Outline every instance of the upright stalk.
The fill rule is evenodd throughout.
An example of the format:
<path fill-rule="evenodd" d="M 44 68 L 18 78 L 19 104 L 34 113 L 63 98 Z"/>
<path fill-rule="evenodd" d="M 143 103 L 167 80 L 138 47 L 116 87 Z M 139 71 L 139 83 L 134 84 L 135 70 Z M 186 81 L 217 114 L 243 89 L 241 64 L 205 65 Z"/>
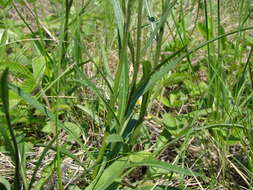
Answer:
<path fill-rule="evenodd" d="M 68 44 L 68 31 L 69 21 L 70 11 L 73 1 L 74 0 L 65 0 L 65 14 L 64 18 L 65 18 L 63 27 L 61 51 L 60 57 L 60 61 L 57 68 L 56 74 L 57 78 L 61 73 L 61 69 L 65 70 L 66 66 L 66 60 L 65 60 L 67 52 Z M 57 186 L 59 190 L 63 190 L 62 179 L 61 159 L 61 151 L 60 144 L 60 140 L 58 137 L 56 140 L 56 148 L 57 152 L 56 157 L 56 167 L 58 179 L 57 182 Z M 56 84 L 56 108 L 56 112 L 55 117 L 56 115 L 55 122 L 55 130 L 54 135 L 58 134 L 59 129 L 58 128 L 59 112 L 58 111 L 59 101 L 58 97 L 60 94 L 60 80 L 58 80 Z"/>
<path fill-rule="evenodd" d="M 8 80 L 8 76 L 9 70 L 7 67 L 3 73 L 1 79 L 1 86 L 0 84 L 1 90 L 1 96 L 3 105 L 3 109 L 5 114 L 6 119 L 8 128 L 11 136 L 11 138 L 13 145 L 10 145 L 11 147 L 14 146 L 14 152 L 13 150 L 14 155 L 12 155 L 15 162 L 15 171 L 14 186 L 14 190 L 20 190 L 21 188 L 20 178 L 20 174 L 19 172 L 20 166 L 19 151 L 18 146 L 14 132 L 11 125 L 11 120 L 9 110 L 9 97 Z"/>
<path fill-rule="evenodd" d="M 143 0 L 139 0 L 138 7 L 138 17 L 137 26 L 137 30 L 136 43 L 137 41 L 136 48 L 136 56 L 135 60 L 134 71 L 132 81 L 132 88 L 131 92 L 133 91 L 134 91 L 136 85 L 138 73 L 140 64 L 141 56 L 141 45 L 142 29 L 142 20 L 143 4 Z M 129 93 L 131 94 L 133 93 Z"/>

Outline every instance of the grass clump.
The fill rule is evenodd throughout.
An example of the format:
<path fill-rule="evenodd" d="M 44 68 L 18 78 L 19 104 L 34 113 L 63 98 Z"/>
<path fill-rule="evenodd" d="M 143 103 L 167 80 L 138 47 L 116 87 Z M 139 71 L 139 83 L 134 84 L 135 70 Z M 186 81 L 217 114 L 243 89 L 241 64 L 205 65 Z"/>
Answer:
<path fill-rule="evenodd" d="M 100 190 L 133 189 L 252 189 L 252 88 L 252 31 L 251 18 L 252 6 L 249 1 L 219 1 L 201 0 L 182 1 L 114 0 L 108 1 L 38 0 L 36 1 L 15 1 L 1 2 L 0 49 L 1 90 L 0 131 L 0 156 L 10 157 L 15 169 L 10 175 L 0 174 L 0 184 L 3 189 L 70 189 Z M 44 9 L 42 5 L 47 5 L 49 9 Z M 7 171 L 8 165 L 2 169 Z"/>

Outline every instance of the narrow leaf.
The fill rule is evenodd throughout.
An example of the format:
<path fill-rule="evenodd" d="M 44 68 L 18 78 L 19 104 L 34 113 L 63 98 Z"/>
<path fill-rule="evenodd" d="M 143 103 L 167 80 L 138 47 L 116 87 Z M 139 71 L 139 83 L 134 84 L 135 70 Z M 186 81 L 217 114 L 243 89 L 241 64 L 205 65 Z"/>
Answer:
<path fill-rule="evenodd" d="M 13 128 L 12 129 L 11 123 L 9 109 L 9 95 L 8 82 L 8 78 L 9 68 L 6 68 L 2 75 L 1 80 L 1 91 L 1 97 L 3 104 L 3 109 L 5 114 L 8 127 L 11 137 L 12 142 L 14 147 L 14 155 L 12 155 L 14 159 L 15 163 L 15 172 L 14 185 L 14 189 L 17 190 L 21 189 L 19 167 L 19 152 L 17 143 Z"/>
<path fill-rule="evenodd" d="M 113 7 L 116 20 L 117 26 L 119 33 L 119 35 L 122 43 L 123 38 L 124 26 L 124 17 L 123 12 L 121 7 L 120 2 L 119 0 L 111 0 Z"/>
<path fill-rule="evenodd" d="M 150 167 L 154 167 L 164 169 L 168 171 L 169 172 L 174 172 L 180 174 L 182 174 L 188 176 L 202 176 L 201 174 L 194 172 L 190 171 L 192 170 L 187 169 L 177 166 L 164 162 L 157 160 L 146 160 L 141 162 L 133 163 L 126 165 L 126 168 L 133 167 L 146 166 Z"/>

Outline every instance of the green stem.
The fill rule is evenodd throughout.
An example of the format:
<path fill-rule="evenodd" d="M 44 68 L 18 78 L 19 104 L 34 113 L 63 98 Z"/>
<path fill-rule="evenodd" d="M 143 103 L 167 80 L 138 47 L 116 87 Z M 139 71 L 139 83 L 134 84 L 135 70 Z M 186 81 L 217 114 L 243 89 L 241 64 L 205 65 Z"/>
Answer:
<path fill-rule="evenodd" d="M 1 80 L 1 93 L 3 105 L 4 112 L 5 114 L 8 127 L 11 137 L 12 142 L 14 146 L 14 153 L 15 169 L 14 188 L 14 190 L 20 190 L 21 188 L 20 180 L 20 176 L 19 172 L 20 166 L 19 154 L 18 145 L 15 136 L 14 131 L 11 125 L 11 122 L 9 110 L 9 99 L 8 80 L 8 76 L 9 70 L 7 67 L 3 73 Z"/>
<path fill-rule="evenodd" d="M 100 164 L 102 163 L 105 152 L 107 147 L 107 143 L 106 140 L 109 134 L 107 131 L 104 135 L 101 147 L 100 148 L 96 162 L 96 164 L 95 168 L 93 172 L 92 178 L 95 179 L 98 173 L 100 168 Z"/>

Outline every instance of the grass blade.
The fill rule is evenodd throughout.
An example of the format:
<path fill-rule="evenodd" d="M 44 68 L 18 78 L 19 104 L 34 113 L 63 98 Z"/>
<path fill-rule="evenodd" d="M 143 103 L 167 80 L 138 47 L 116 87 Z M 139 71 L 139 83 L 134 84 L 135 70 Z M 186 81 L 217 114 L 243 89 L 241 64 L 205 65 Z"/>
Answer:
<path fill-rule="evenodd" d="M 41 104 L 36 100 L 28 94 L 23 91 L 23 90 L 16 86 L 12 84 L 9 84 L 10 89 L 12 90 L 21 97 L 28 103 L 33 107 L 49 118 L 51 120 L 55 122 L 56 118 L 54 114 L 47 109 L 46 107 Z M 75 134 L 62 123 L 63 122 L 58 121 L 58 123 L 59 127 L 63 129 L 70 135 L 71 135 L 80 146 L 81 147 L 82 147 L 90 158 L 93 158 L 93 156 L 88 150 L 88 149 Z"/>
<path fill-rule="evenodd" d="M 119 0 L 111 0 L 111 2 L 113 6 L 115 16 L 118 30 L 120 38 L 121 44 L 123 41 L 124 25 L 124 15 L 121 7 L 120 2 Z"/>
<path fill-rule="evenodd" d="M 40 166 L 41 166 L 41 164 L 46 155 L 46 154 L 52 145 L 58 137 L 58 135 L 54 135 L 56 136 L 47 144 L 49 145 L 46 145 L 38 161 L 37 161 L 35 165 L 36 165 L 34 171 L 32 175 L 32 177 L 29 184 L 28 189 L 29 190 L 31 190 L 33 187 L 34 181 L 35 183 L 35 178 Z"/>
<path fill-rule="evenodd" d="M 116 161 L 107 168 L 104 170 L 99 179 L 100 180 L 94 179 L 95 182 L 96 180 L 96 184 L 94 187 L 94 183 L 92 183 L 84 190 L 104 190 L 108 188 L 119 176 L 120 178 L 120 176 L 124 170 L 128 160 L 124 157 L 125 158 L 121 158 Z"/>
<path fill-rule="evenodd" d="M 8 76 L 9 70 L 10 69 L 6 68 L 3 73 L 1 79 L 1 97 L 3 104 L 3 109 L 5 114 L 8 127 L 11 137 L 12 142 L 14 147 L 14 153 L 13 157 L 15 158 L 15 170 L 14 189 L 16 190 L 20 190 L 21 188 L 20 178 L 19 169 L 19 152 L 17 143 L 14 132 L 13 127 L 12 129 L 11 123 L 9 111 L 9 97 L 8 80 Z"/>
<path fill-rule="evenodd" d="M 150 167 L 154 167 L 164 169 L 168 171 L 169 172 L 173 172 L 184 175 L 189 176 L 200 176 L 204 177 L 201 174 L 194 172 L 188 169 L 183 168 L 175 165 L 157 160 L 145 160 L 145 161 L 133 163 L 127 165 L 126 168 L 133 167 L 146 166 Z"/>
<path fill-rule="evenodd" d="M 150 75 L 148 79 L 141 82 L 132 97 L 130 101 L 129 106 L 127 113 L 127 116 L 131 115 L 130 114 L 130 110 L 132 110 L 133 109 L 136 102 L 142 95 L 154 87 L 155 84 L 165 76 L 171 69 L 175 68 L 176 65 L 185 58 L 190 55 L 209 44 L 214 42 L 220 39 L 243 31 L 252 30 L 253 28 L 253 27 L 247 27 L 245 28 L 241 28 L 241 29 L 226 33 L 216 37 L 204 42 L 198 46 L 190 50 L 186 53 L 174 60 L 166 59 L 159 64 Z M 184 48 L 183 47 L 180 51 L 176 52 L 176 55 L 170 56 L 168 57 L 170 58 L 175 56 L 184 50 Z"/>
<path fill-rule="evenodd" d="M 113 115 L 115 119 L 119 126 L 119 122 L 120 123 L 116 115 L 115 114 L 113 109 L 107 101 L 100 92 L 98 88 L 83 74 L 83 78 L 82 82 L 81 80 L 77 80 L 73 81 L 76 82 L 86 86 L 93 90 L 93 92 L 95 92 L 97 96 L 101 98 L 101 99 Z"/>

